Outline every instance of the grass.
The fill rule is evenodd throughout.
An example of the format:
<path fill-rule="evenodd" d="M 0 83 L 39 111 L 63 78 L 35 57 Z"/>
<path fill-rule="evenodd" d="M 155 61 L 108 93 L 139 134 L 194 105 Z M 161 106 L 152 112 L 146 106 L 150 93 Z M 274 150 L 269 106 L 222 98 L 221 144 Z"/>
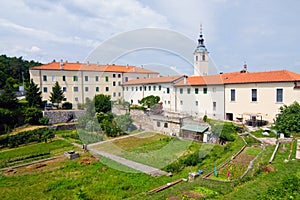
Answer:
<path fill-rule="evenodd" d="M 82 144 L 82 141 L 81 141 L 77 132 L 77 130 L 58 130 L 54 131 L 54 134 L 58 136 L 63 138 L 69 142 L 72 143 Z"/>
<path fill-rule="evenodd" d="M 72 145 L 64 141 L 60 140 L 56 140 L 51 142 L 45 143 L 39 143 L 6 150 L 0 152 L 0 167 L 5 167 L 12 166 L 17 164 L 21 164 L 44 158 L 53 156 L 61 154 L 68 149 L 69 149 L 73 146 Z"/>
<path fill-rule="evenodd" d="M 250 133 L 259 138 L 276 138 L 276 134 L 271 131 L 270 133 L 269 131 L 269 136 L 266 136 L 261 133 L 265 132 L 261 129 L 253 132 Z"/>
<path fill-rule="evenodd" d="M 249 148 L 246 148 L 244 153 L 248 155 L 252 155 L 256 156 L 261 152 L 261 148 L 253 148 L 247 147 Z"/>

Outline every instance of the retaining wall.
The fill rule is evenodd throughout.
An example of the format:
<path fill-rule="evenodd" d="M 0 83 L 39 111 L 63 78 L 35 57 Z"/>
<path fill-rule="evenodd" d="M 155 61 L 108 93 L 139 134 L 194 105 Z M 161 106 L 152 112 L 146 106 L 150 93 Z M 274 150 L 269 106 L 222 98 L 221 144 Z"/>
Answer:
<path fill-rule="evenodd" d="M 75 119 L 77 119 L 81 116 L 85 114 L 86 111 L 84 110 L 51 110 L 47 111 L 43 111 L 43 116 L 49 118 L 49 124 L 51 124 L 64 123 L 69 122 Z"/>

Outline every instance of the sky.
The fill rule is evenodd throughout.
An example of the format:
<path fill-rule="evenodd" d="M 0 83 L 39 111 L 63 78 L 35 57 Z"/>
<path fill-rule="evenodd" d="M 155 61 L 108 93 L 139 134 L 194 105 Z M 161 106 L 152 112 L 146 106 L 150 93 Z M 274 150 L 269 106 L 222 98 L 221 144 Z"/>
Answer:
<path fill-rule="evenodd" d="M 163 74 L 181 73 L 192 74 L 192 67 L 193 51 L 196 47 L 201 25 L 206 47 L 210 53 L 210 67 L 215 69 L 215 72 L 228 72 L 241 70 L 244 64 L 247 63 L 249 71 L 264 71 L 285 69 L 300 73 L 300 19 L 300 1 L 296 0 L 189 0 L 182 1 L 168 0 L 72 0 L 15 0 L 13 1 L 2 1 L 0 9 L 0 54 L 19 57 L 44 63 L 63 60 L 70 62 L 91 62 L 104 64 L 108 63 L 136 65 L 156 70 L 165 69 Z M 160 30 L 154 35 L 152 30 Z M 112 55 L 108 60 L 107 54 Z"/>

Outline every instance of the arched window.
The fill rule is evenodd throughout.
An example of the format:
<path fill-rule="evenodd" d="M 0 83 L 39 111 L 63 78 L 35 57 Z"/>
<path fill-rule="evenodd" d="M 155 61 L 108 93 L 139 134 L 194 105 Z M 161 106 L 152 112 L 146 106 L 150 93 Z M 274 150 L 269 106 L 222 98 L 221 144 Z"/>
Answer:
<path fill-rule="evenodd" d="M 202 61 L 205 61 L 205 54 L 203 54 L 202 57 Z"/>
<path fill-rule="evenodd" d="M 198 56 L 196 56 L 196 61 L 198 61 Z"/>

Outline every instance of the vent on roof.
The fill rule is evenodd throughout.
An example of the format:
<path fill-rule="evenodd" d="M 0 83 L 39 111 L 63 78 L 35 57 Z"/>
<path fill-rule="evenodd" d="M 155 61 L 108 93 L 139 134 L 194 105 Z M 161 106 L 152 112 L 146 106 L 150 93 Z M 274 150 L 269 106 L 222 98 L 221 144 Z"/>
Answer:
<path fill-rule="evenodd" d="M 242 70 L 241 69 L 240 73 L 247 73 L 247 64 L 245 63 Z"/>
<path fill-rule="evenodd" d="M 219 74 L 223 74 L 222 70 Z"/>
<path fill-rule="evenodd" d="M 79 62 L 80 61 L 76 61 L 77 65 Z"/>
<path fill-rule="evenodd" d="M 61 58 L 60 65 L 60 69 L 61 71 L 64 67 L 63 60 Z"/>

